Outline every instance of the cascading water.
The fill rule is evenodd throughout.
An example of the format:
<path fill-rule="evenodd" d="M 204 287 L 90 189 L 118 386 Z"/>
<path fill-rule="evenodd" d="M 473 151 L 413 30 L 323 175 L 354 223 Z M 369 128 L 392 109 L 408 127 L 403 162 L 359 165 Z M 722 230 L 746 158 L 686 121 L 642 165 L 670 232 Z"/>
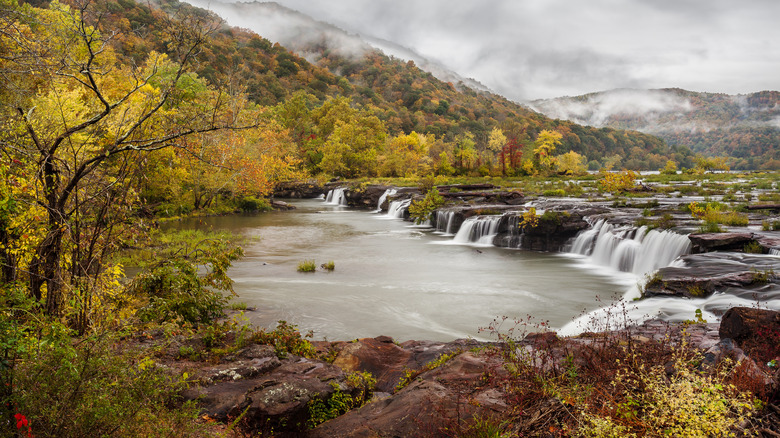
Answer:
<path fill-rule="evenodd" d="M 603 220 L 599 220 L 592 228 L 579 234 L 572 245 L 570 252 L 583 255 L 589 256 L 595 264 L 606 266 L 619 271 L 632 273 L 641 276 L 662 267 L 667 266 L 678 257 L 690 251 L 690 242 L 687 236 L 668 231 L 647 230 L 647 227 L 633 228 L 617 228 Z"/>
<path fill-rule="evenodd" d="M 391 201 L 388 209 L 387 216 L 391 218 L 403 218 L 407 209 L 411 203 L 411 199 L 404 199 L 402 200 Z"/>
<path fill-rule="evenodd" d="M 385 189 L 387 190 L 382 194 L 378 200 L 377 209 L 375 212 L 377 212 L 377 213 L 382 211 L 382 206 L 386 200 L 388 196 L 391 196 L 396 194 L 397 193 L 397 189 L 393 188 L 389 189 Z"/>
<path fill-rule="evenodd" d="M 494 236 L 497 234 L 501 216 L 480 216 L 466 219 L 453 239 L 453 243 L 476 243 L 488 245 L 492 245 Z"/>
<path fill-rule="evenodd" d="M 329 190 L 325 200 L 325 204 L 332 205 L 347 206 L 346 188 L 335 188 L 337 189 Z"/>
<path fill-rule="evenodd" d="M 769 250 L 769 254 L 772 255 L 780 256 L 780 249 L 776 248 L 772 248 Z"/>
<path fill-rule="evenodd" d="M 616 270 L 633 274 L 638 281 L 645 275 L 674 263 L 679 256 L 689 253 L 691 245 L 687 236 L 668 231 L 649 230 L 645 227 L 636 228 L 630 227 L 616 227 L 600 219 L 591 229 L 580 233 L 573 243 L 569 252 L 588 256 L 592 263 Z M 565 325 L 558 331 L 560 335 L 567 336 L 589 330 L 615 329 L 627 324 L 640 322 L 651 315 L 661 315 L 668 306 L 667 299 L 661 298 L 644 299 L 637 304 L 623 309 L 623 317 L 616 318 L 616 307 L 606 307 L 584 315 Z M 624 302 L 640 296 L 639 285 L 628 288 L 623 297 Z M 673 308 L 687 305 L 675 299 Z"/>
<path fill-rule="evenodd" d="M 455 216 L 455 211 L 436 210 L 436 231 L 444 234 L 445 235 L 453 235 L 454 220 Z"/>

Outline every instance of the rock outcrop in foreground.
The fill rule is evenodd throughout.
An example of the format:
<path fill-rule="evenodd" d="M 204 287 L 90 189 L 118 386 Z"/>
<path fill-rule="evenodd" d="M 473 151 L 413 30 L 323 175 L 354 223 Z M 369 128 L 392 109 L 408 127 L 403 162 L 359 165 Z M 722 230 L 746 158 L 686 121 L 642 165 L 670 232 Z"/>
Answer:
<path fill-rule="evenodd" d="M 411 341 L 399 344 L 385 336 L 345 342 L 317 342 L 317 349 L 323 353 L 330 352 L 329 362 L 292 355 L 280 358 L 272 346 L 251 344 L 214 364 L 182 362 L 171 352 L 169 365 L 178 368 L 196 367 L 192 374 L 201 384 L 183 393 L 185 399 L 199 401 L 204 417 L 228 423 L 235 422 L 246 431 L 270 433 L 275 436 L 358 437 L 441 436 L 465 430 L 475 419 L 512 418 L 511 436 L 527 436 L 558 423 L 568 410 L 565 398 L 547 395 L 528 412 L 516 410 L 523 402 L 515 398 L 507 372 L 506 353 L 509 344 L 489 344 L 466 339 L 448 342 Z M 727 357 L 741 364 L 742 373 L 765 391 L 777 393 L 778 371 L 771 361 L 780 361 L 780 312 L 747 308 L 733 308 L 726 313 L 721 324 L 694 323 L 672 324 L 655 320 L 617 332 L 589 333 L 569 338 L 558 338 L 553 331 L 530 334 L 512 345 L 544 371 L 577 366 L 584 372 L 596 360 L 602 344 L 622 351 L 629 345 L 687 345 L 701 352 L 701 367 L 714 366 Z M 312 403 L 330 406 L 328 400 L 342 400 L 344 394 L 357 399 L 362 395 L 349 376 L 357 373 L 371 373 L 376 380 L 374 396 L 368 403 L 312 428 Z"/>

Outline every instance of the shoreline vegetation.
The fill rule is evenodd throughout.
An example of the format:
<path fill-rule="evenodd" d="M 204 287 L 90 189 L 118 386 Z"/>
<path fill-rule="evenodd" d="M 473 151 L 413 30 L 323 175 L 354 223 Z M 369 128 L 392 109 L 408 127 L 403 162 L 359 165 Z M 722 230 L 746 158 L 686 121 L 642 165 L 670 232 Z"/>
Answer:
<path fill-rule="evenodd" d="M 498 198 L 520 215 L 510 234 L 522 229 L 532 250 L 558 250 L 569 215 L 565 209 L 537 214 L 525 201 L 557 203 L 569 199 L 632 213 L 625 220 L 636 226 L 702 231 L 707 237 L 732 229 L 750 230 L 697 241 L 702 252 L 720 249 L 756 256 L 778 248 L 773 233 L 780 229 L 777 160 L 773 149 L 754 157 L 709 157 L 640 132 L 587 127 L 548 118 L 498 96 L 440 81 L 415 66 L 374 51 L 352 60 L 324 51 L 316 64 L 248 31 L 227 27 L 215 14 L 172 0 L 144 4 L 129 0 L 0 1 L 0 250 L 0 437 L 76 437 L 423 436 L 484 437 L 543 436 L 778 436 L 778 348 L 780 338 L 776 312 L 735 310 L 739 323 L 726 332 L 694 313 L 690 322 L 669 325 L 654 320 L 639 327 L 560 338 L 542 321 L 505 319 L 487 328 L 495 343 L 411 341 L 399 344 L 389 337 L 318 343 L 286 321 L 264 328 L 249 326 L 228 270 L 243 254 L 237 237 L 216 231 L 160 231 L 160 222 L 211 214 L 262 214 L 291 207 L 275 198 L 317 196 L 329 189 L 350 187 L 346 202 L 375 209 L 383 188 L 363 197 L 373 181 L 409 189 L 402 193 L 418 220 L 425 222 L 441 206 L 470 206 L 469 215 L 497 213 L 485 202 Z M 777 281 L 774 271 L 741 274 L 737 280 L 766 285 Z M 667 293 L 678 285 L 662 275 L 652 284 L 654 293 Z M 688 295 L 699 296 L 713 291 L 712 283 L 682 286 Z M 725 173 L 730 167 L 758 163 L 759 173 Z M 314 260 L 306 260 L 302 271 L 318 270 Z M 641 176 L 636 171 L 654 169 L 661 174 Z M 125 267 L 139 270 L 128 280 Z M 337 269 L 328 260 L 321 269 Z"/>

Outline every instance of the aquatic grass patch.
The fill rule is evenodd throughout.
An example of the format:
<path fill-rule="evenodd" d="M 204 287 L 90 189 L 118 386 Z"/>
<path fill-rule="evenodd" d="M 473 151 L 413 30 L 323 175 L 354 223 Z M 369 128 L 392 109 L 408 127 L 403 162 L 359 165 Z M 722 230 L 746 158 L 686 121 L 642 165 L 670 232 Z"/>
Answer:
<path fill-rule="evenodd" d="M 297 271 L 300 272 L 308 273 L 315 272 L 316 270 L 316 262 L 313 260 L 306 260 L 299 262 L 297 266 Z"/>
<path fill-rule="evenodd" d="M 333 271 L 335 268 L 335 262 L 331 260 L 321 265 L 323 269 L 324 269 L 327 271 Z"/>

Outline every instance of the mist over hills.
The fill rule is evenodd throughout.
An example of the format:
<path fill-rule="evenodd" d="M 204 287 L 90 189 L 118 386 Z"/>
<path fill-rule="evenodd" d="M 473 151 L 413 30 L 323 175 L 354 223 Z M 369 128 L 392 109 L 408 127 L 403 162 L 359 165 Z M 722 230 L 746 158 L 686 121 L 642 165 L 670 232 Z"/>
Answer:
<path fill-rule="evenodd" d="M 189 4 L 213 11 L 232 25 L 250 30 L 289 49 L 313 63 L 318 62 L 325 52 L 332 53 L 355 60 L 374 50 L 378 50 L 387 55 L 406 61 L 412 61 L 421 69 L 434 75 L 437 79 L 456 84 L 462 83 L 475 90 L 490 91 L 486 86 L 473 79 L 464 77 L 440 64 L 425 57 L 411 49 L 390 41 L 348 32 L 334 25 L 317 20 L 307 15 L 273 2 L 225 2 L 205 0 L 188 0 Z"/>
<path fill-rule="evenodd" d="M 659 136 L 670 144 L 687 146 L 695 152 L 711 156 L 735 156 L 734 166 L 740 168 L 777 168 L 780 142 L 780 91 L 765 91 L 741 95 L 695 92 L 672 88 L 650 90 L 620 89 L 588 94 L 580 96 L 531 101 L 529 107 L 548 116 L 594 127 L 635 130 Z"/>

